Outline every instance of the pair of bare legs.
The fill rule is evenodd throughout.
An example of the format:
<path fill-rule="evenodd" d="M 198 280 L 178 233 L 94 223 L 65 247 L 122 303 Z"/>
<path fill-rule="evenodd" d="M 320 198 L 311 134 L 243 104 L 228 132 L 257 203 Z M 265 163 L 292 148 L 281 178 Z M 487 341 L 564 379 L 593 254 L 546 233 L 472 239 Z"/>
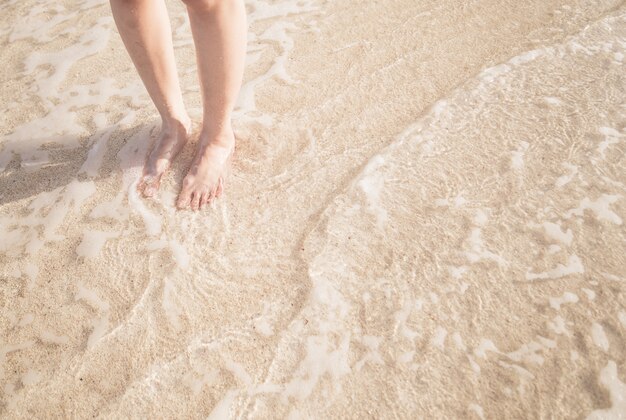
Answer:
<path fill-rule="evenodd" d="M 243 0 L 183 0 L 187 8 L 195 47 L 203 108 L 203 121 L 196 152 L 177 199 L 177 208 L 200 209 L 223 192 L 224 185 L 224 174 L 235 144 L 231 121 L 231 115 L 242 81 L 245 57 L 247 25 Z M 164 0 L 110 0 L 112 12 L 119 32 L 131 58 L 144 84 L 162 119 L 161 131 L 148 156 L 138 188 L 145 197 L 152 197 L 157 193 L 162 177 L 185 144 L 190 134 L 191 122 L 184 105 L 174 58 L 170 21 Z"/>

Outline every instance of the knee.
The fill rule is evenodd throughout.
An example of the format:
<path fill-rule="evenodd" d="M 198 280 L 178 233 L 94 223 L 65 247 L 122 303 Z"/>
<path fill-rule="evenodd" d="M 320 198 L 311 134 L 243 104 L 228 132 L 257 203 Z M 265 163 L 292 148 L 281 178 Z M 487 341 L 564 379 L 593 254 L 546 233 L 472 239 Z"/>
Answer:
<path fill-rule="evenodd" d="M 182 0 L 187 7 L 189 9 L 196 12 L 211 12 L 215 10 L 220 7 L 227 6 L 231 6 L 237 4 L 241 2 L 241 0 Z"/>

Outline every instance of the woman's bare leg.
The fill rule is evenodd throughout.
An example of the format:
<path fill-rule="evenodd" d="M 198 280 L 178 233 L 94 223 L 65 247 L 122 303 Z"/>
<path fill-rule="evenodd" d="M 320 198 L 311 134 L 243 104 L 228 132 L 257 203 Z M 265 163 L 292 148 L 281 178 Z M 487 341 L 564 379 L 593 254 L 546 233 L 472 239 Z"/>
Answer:
<path fill-rule="evenodd" d="M 116 25 L 128 52 L 140 76 L 162 119 L 161 133 L 155 142 L 146 162 L 141 180 L 138 187 L 144 196 L 153 196 L 158 189 L 162 176 L 169 167 L 172 160 L 185 144 L 191 127 L 191 123 L 184 106 L 175 64 L 170 23 L 164 0 L 110 0 L 111 7 Z"/>
<path fill-rule="evenodd" d="M 209 200 L 220 195 L 223 188 L 223 177 L 229 157 L 233 150 L 235 141 L 231 123 L 231 116 L 242 81 L 245 57 L 247 25 L 243 0 L 183 0 L 187 6 L 196 50 L 198 70 L 203 103 L 203 125 L 194 159 L 184 180 L 177 204 L 179 208 L 190 207 L 195 210 L 204 207 Z"/>

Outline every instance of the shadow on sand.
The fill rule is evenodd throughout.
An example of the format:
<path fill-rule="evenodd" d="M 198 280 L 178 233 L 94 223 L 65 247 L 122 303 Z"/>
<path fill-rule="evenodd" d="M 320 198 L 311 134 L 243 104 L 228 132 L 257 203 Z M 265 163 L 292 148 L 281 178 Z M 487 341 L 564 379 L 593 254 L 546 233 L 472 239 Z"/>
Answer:
<path fill-rule="evenodd" d="M 42 192 L 51 191 L 67 185 L 74 180 L 84 181 L 89 180 L 103 180 L 115 175 L 120 175 L 126 169 L 137 166 L 142 166 L 145 158 L 145 153 L 141 153 L 136 159 L 124 165 L 118 155 L 121 149 L 131 141 L 137 144 L 134 151 L 147 150 L 152 139 L 156 123 L 147 123 L 127 128 L 113 126 L 90 135 L 77 138 L 66 137 L 65 141 L 61 143 L 57 140 L 42 143 L 45 145 L 36 150 L 26 150 L 21 146 L 20 153 L 28 155 L 40 150 L 44 150 L 48 153 L 49 159 L 46 163 L 32 167 L 22 164 L 19 154 L 13 154 L 12 158 L 4 171 L 0 173 L 0 206 L 20 201 L 36 196 Z M 9 146 L 0 142 L 0 151 Z M 79 147 L 68 147 L 69 144 L 79 144 Z M 101 148 L 101 154 L 96 151 L 97 147 Z M 142 144 L 140 135 L 147 144 Z M 34 145 L 42 142 L 33 142 Z"/>

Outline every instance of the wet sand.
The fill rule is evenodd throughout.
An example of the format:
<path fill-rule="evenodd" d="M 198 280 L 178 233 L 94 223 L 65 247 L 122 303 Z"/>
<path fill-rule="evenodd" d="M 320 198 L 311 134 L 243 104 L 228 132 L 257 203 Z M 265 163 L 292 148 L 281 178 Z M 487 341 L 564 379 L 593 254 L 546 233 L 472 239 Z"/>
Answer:
<path fill-rule="evenodd" d="M 246 73 L 234 123 L 239 145 L 224 196 L 205 212 L 175 211 L 174 202 L 195 144 L 189 143 L 167 176 L 157 200 L 142 199 L 135 189 L 150 140 L 160 125 L 156 113 L 121 43 L 106 3 L 98 1 L 43 3 L 13 0 L 0 4 L 1 67 L 0 165 L 0 415 L 7 418 L 547 418 L 626 418 L 626 105 L 626 5 L 619 1 L 386 1 L 382 2 L 248 1 L 249 39 Z M 181 3 L 168 2 L 185 101 L 199 129 L 200 101 L 190 29 Z"/>

